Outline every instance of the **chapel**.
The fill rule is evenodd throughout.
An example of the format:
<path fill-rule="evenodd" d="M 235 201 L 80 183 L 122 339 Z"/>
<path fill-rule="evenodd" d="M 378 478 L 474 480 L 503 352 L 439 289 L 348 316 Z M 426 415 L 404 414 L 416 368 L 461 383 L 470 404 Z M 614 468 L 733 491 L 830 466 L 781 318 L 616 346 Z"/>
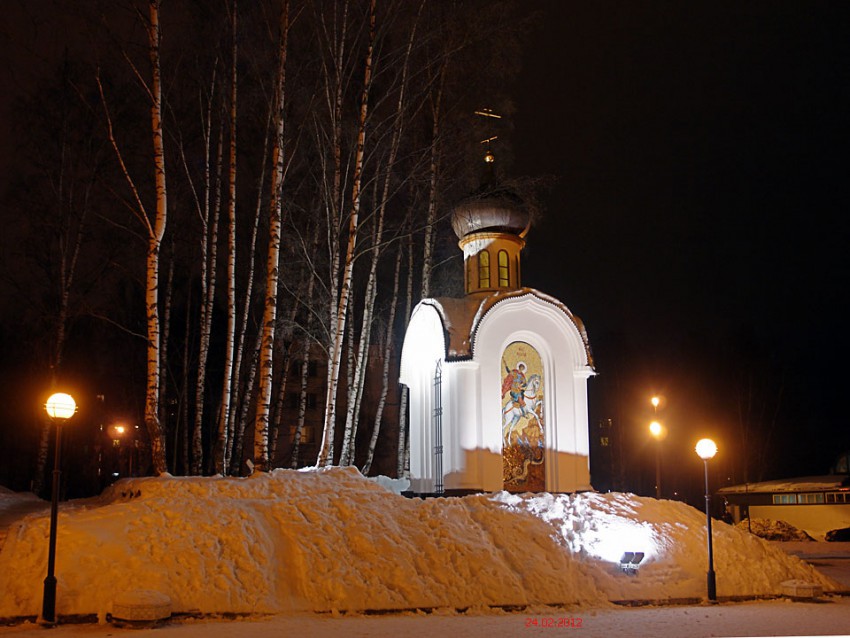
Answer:
<path fill-rule="evenodd" d="M 587 382 L 594 373 L 592 356 L 584 324 L 561 301 L 540 291 L 521 286 L 521 254 L 530 225 L 530 214 L 523 200 L 511 188 L 490 186 L 458 203 L 451 214 L 452 226 L 463 252 L 465 296 L 458 298 L 424 298 L 413 310 L 402 348 L 400 381 L 409 391 L 410 490 L 417 495 L 460 494 L 481 491 L 542 492 L 570 492 L 590 490 Z M 553 255 L 553 268 L 557 268 L 557 255 Z"/>

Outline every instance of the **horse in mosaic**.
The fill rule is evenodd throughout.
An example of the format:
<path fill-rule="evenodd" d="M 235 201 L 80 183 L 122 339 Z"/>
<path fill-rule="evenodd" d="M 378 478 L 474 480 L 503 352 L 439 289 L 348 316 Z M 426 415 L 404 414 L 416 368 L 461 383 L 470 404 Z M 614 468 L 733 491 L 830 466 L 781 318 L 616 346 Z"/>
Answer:
<path fill-rule="evenodd" d="M 520 432 L 527 426 L 520 421 L 525 418 L 536 421 L 542 434 L 543 428 L 541 411 L 542 411 L 543 398 L 540 394 L 541 378 L 539 374 L 531 374 L 523 393 L 524 403 L 509 402 L 502 411 L 503 425 L 503 441 L 507 444 L 511 443 L 511 436 L 516 429 Z M 522 427 L 517 428 L 518 424 Z"/>

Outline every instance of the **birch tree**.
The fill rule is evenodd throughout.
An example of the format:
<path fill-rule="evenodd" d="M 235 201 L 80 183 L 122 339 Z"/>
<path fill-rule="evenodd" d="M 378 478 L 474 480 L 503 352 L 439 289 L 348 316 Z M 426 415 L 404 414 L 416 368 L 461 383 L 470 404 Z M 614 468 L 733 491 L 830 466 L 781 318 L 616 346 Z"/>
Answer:
<path fill-rule="evenodd" d="M 289 25 L 288 20 L 289 2 L 285 0 L 281 15 L 280 33 L 279 65 L 277 70 L 276 113 L 276 125 L 272 159 L 274 168 L 272 175 L 269 233 L 269 247 L 267 265 L 265 306 L 262 330 L 263 335 L 259 361 L 259 370 L 260 374 L 255 425 L 253 463 L 258 470 L 268 470 L 270 466 L 268 436 L 273 374 L 273 359 L 278 290 L 279 260 L 281 240 L 282 188 L 284 169 L 284 119 L 285 71 Z"/>
<path fill-rule="evenodd" d="M 392 295 L 390 299 L 390 311 L 387 320 L 386 333 L 384 337 L 384 345 L 382 363 L 381 390 L 373 421 L 373 425 L 367 452 L 367 457 L 362 467 L 362 473 L 368 476 L 372 465 L 379 435 L 390 382 L 389 375 L 394 331 L 394 327 L 398 298 L 401 265 L 403 252 L 402 247 L 397 246 Z"/>
<path fill-rule="evenodd" d="M 146 302 L 148 310 L 148 376 L 145 420 L 151 444 L 152 461 L 155 472 L 159 474 L 166 472 L 165 443 L 159 418 L 160 392 L 160 366 L 159 285 L 159 253 L 166 226 L 167 216 L 167 193 L 165 153 L 163 132 L 160 42 L 159 0 L 150 0 L 150 20 L 149 33 L 151 72 L 151 129 L 153 138 L 156 200 L 153 224 L 148 223 L 149 235 L 146 287 Z"/>
<path fill-rule="evenodd" d="M 238 54 L 237 21 L 238 5 L 237 0 L 233 0 L 231 10 L 231 72 L 229 117 L 230 133 L 228 183 L 227 264 L 227 321 L 225 339 L 225 355 L 221 404 L 218 422 L 216 442 L 214 452 L 214 468 L 216 473 L 226 475 L 228 470 L 227 454 L 233 372 L 236 323 L 236 204 L 237 171 L 237 136 Z"/>
<path fill-rule="evenodd" d="M 134 213 L 145 229 L 147 242 L 145 291 L 147 354 L 147 376 L 144 418 L 150 440 L 153 469 L 159 475 L 167 470 L 164 436 L 159 418 L 160 400 L 160 357 L 159 278 L 159 253 L 166 226 L 167 216 L 167 201 L 166 162 L 163 129 L 163 114 L 160 46 L 160 0 L 149 0 L 149 20 L 146 26 L 151 74 L 150 82 L 145 81 L 140 72 L 127 57 L 135 75 L 144 88 L 150 103 L 150 126 L 153 149 L 153 159 L 155 200 L 153 207 L 144 205 L 140 191 L 131 175 L 116 137 L 100 75 L 96 78 L 106 118 L 107 135 L 130 191 L 135 206 Z"/>
<path fill-rule="evenodd" d="M 407 422 L 406 418 L 408 398 L 408 391 L 405 385 L 401 389 L 399 416 L 399 437 L 397 455 L 397 477 L 401 478 L 409 476 L 409 439 L 407 435 Z M 414 278 L 413 241 L 412 234 L 408 236 L 407 248 L 408 256 L 408 270 L 406 284 L 406 310 L 402 333 L 406 332 L 409 321 L 409 316 L 413 308 L 413 284 Z"/>
<path fill-rule="evenodd" d="M 204 133 L 205 158 L 203 192 L 202 201 L 195 195 L 195 203 L 198 216 L 201 222 L 200 257 L 201 275 L 200 329 L 195 397 L 194 426 L 192 430 L 192 461 L 191 474 L 200 475 L 203 469 L 204 452 L 202 443 L 205 390 L 217 277 L 217 269 L 218 232 L 221 198 L 219 184 L 222 167 L 223 141 L 223 129 L 220 123 L 217 138 L 215 164 L 211 166 L 210 147 L 210 138 L 212 118 L 212 105 L 214 98 L 216 81 L 214 72 L 206 116 L 206 125 Z M 186 167 L 187 179 L 191 184 L 191 177 Z"/>
<path fill-rule="evenodd" d="M 226 426 L 226 438 L 225 465 L 233 472 L 238 472 L 241 461 L 242 439 L 247 423 L 248 408 L 250 404 L 254 385 L 255 363 L 253 355 L 258 348 L 251 348 L 252 357 L 248 375 L 244 383 L 239 383 L 242 376 L 245 345 L 248 334 L 248 326 L 253 299 L 253 291 L 255 280 L 255 261 L 253 257 L 256 251 L 260 219 L 262 215 L 264 196 L 265 171 L 269 156 L 269 135 L 263 134 L 263 149 L 260 159 L 260 171 L 257 181 L 255 206 L 246 263 L 247 272 L 242 313 L 234 340 L 234 357 L 232 373 L 232 385 L 230 389 L 230 409 Z M 270 129 L 276 106 L 272 103 L 268 109 L 264 133 Z M 234 467 L 234 456 L 237 462 Z"/>
<path fill-rule="evenodd" d="M 303 329 L 303 340 L 300 359 L 301 363 L 298 410 L 295 430 L 290 455 L 290 467 L 294 469 L 298 468 L 301 439 L 303 435 L 307 406 L 307 392 L 309 368 L 311 357 L 311 347 L 313 343 L 312 330 L 316 315 L 313 303 L 315 286 L 318 276 L 313 258 L 318 252 L 320 225 L 315 223 L 312 234 L 311 248 L 307 256 L 308 274 L 306 289 L 303 299 L 306 309 L 306 317 Z"/>
<path fill-rule="evenodd" d="M 364 78 L 360 104 L 360 109 L 351 199 L 351 209 L 349 218 L 348 241 L 343 268 L 343 272 L 336 312 L 336 322 L 331 335 L 331 347 L 329 353 L 329 382 L 327 390 L 323 435 L 318 460 L 320 466 L 333 464 L 333 449 L 336 414 L 336 401 L 343 348 L 342 348 L 353 274 L 355 248 L 358 236 L 362 180 L 369 95 L 371 86 L 372 60 L 375 39 L 376 5 L 375 0 L 371 0 L 369 7 L 369 36 L 364 67 Z"/>
<path fill-rule="evenodd" d="M 376 406 L 363 400 L 374 340 L 381 340 L 385 377 L 393 367 L 390 357 L 395 314 L 409 312 L 414 292 L 426 295 L 440 293 L 440 252 L 449 244 L 440 229 L 441 202 L 454 198 L 459 180 L 471 173 L 457 149 L 478 143 L 476 133 L 464 133 L 467 100 L 487 92 L 462 79 L 468 68 L 477 68 L 476 77 L 491 74 L 490 65 L 471 64 L 503 53 L 461 55 L 470 41 L 493 40 L 492 21 L 470 31 L 464 19 L 482 4 L 347 0 L 307 0 L 292 7 L 268 20 L 269 3 L 166 4 L 164 14 L 159 0 L 124 0 L 110 17 L 120 30 L 94 44 L 118 47 L 119 56 L 99 55 L 102 67 L 95 84 L 105 119 L 105 135 L 120 179 L 96 183 L 97 195 L 111 198 L 102 216 L 119 230 L 142 236 L 145 255 L 144 334 L 121 355 L 144 356 L 144 411 L 157 473 L 165 470 L 166 389 L 180 399 L 175 431 L 168 433 L 170 466 L 185 472 L 238 472 L 245 456 L 263 470 L 271 465 L 269 435 L 281 418 L 278 404 L 290 387 L 301 394 L 290 463 L 311 454 L 322 465 L 333 463 L 335 450 L 341 449 L 340 463 L 354 463 L 358 430 L 375 416 L 365 468 L 373 467 L 389 379 L 375 379 L 383 396 Z M 288 342 L 304 339 L 290 351 L 306 369 L 311 358 L 327 368 L 321 437 L 308 450 L 300 442 L 305 420 L 306 378 L 288 374 Z M 142 257 L 125 249 L 115 269 L 128 302 L 110 304 L 116 315 L 134 302 L 133 264 L 138 272 Z M 143 6 L 144 47 L 151 68 L 137 60 L 124 14 Z M 402 233 L 412 234 L 416 261 L 403 246 L 397 273 L 383 268 Z M 122 83 L 129 77 L 141 86 L 150 117 L 137 115 L 140 101 Z M 306 151 L 298 148 L 298 130 L 312 135 Z M 172 23 L 180 40 L 164 41 L 159 40 Z M 128 228 L 120 216 L 126 206 L 133 214 Z M 401 441 L 399 466 L 404 466 L 406 442 Z M 162 252 L 163 240 L 173 250 L 167 261 Z M 322 246 L 305 240 L 316 231 Z M 172 348 L 166 348 L 170 316 Z M 292 222 L 281 227 L 284 209 Z M 81 84 L 80 97 L 93 92 Z M 140 408 L 143 392 L 134 392 Z"/>

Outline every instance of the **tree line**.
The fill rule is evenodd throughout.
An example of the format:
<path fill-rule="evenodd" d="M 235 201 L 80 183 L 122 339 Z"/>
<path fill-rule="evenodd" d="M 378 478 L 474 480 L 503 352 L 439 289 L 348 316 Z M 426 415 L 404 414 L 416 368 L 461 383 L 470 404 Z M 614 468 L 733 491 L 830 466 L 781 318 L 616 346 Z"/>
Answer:
<path fill-rule="evenodd" d="M 84 371 L 67 369 L 68 352 L 82 348 L 101 349 L 108 366 L 128 367 L 124 401 L 139 412 L 149 442 L 151 471 L 184 474 L 234 474 L 281 465 L 355 465 L 369 473 L 385 419 L 386 398 L 399 390 L 391 374 L 410 311 L 420 297 L 460 293 L 460 254 L 444 220 L 453 203 L 480 184 L 482 140 L 499 135 L 500 163 L 509 160 L 510 125 L 474 116 L 484 106 L 509 116 L 511 82 L 517 73 L 523 12 L 516 2 L 409 0 L 170 0 L 77 3 L 63 19 L 86 43 L 66 50 L 52 72 L 20 102 L 21 150 L 6 205 L 14 243 L 4 277 L 20 306 L 10 324 L 30 350 L 29 366 L 51 388 Z M 326 370 L 321 439 L 313 458 L 304 458 L 300 443 L 305 420 L 309 363 L 319 357 Z M 363 403 L 369 360 L 380 373 L 376 402 Z M 43 422 L 35 477 L 42 476 L 49 446 L 50 424 Z M 403 423 L 398 428 L 395 473 L 405 474 L 407 445 Z M 282 423 L 285 396 L 298 395 L 296 423 Z M 275 449 L 283 428 L 294 433 L 286 459 Z M 403 420 L 406 396 L 401 392 L 398 412 Z"/>

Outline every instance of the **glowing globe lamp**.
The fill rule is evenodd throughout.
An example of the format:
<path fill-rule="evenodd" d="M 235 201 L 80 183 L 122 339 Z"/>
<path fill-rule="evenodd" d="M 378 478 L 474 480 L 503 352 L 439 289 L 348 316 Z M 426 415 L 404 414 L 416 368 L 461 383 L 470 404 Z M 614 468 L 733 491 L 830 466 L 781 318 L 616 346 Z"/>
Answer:
<path fill-rule="evenodd" d="M 71 395 L 64 393 L 55 393 L 49 397 L 45 405 L 46 412 L 53 419 L 65 420 L 73 416 L 76 410 L 76 403 Z"/>
<path fill-rule="evenodd" d="M 63 393 L 55 393 L 49 397 L 45 405 L 45 410 L 56 425 L 56 436 L 53 477 L 47 575 L 44 581 L 43 603 L 41 620 L 45 625 L 50 626 L 56 624 L 55 604 L 56 598 L 56 579 L 54 574 L 55 566 L 58 513 L 58 499 L 60 472 L 61 440 L 62 424 L 76 412 L 76 402 L 70 395 Z"/>
<path fill-rule="evenodd" d="M 706 461 L 713 458 L 717 452 L 717 445 L 710 439 L 705 438 L 698 441 L 695 447 L 697 455 L 702 459 Z"/>

